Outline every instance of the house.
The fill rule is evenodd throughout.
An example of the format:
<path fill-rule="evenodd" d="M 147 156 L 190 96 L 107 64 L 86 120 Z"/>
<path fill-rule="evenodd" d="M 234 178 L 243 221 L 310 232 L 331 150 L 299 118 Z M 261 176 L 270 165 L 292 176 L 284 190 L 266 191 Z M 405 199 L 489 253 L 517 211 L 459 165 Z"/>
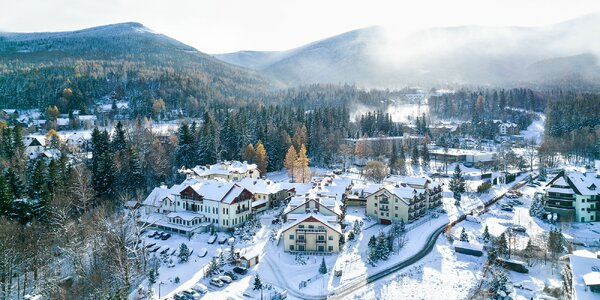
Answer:
<path fill-rule="evenodd" d="M 219 179 L 237 182 L 245 178 L 259 179 L 260 173 L 256 164 L 248 164 L 247 162 L 231 161 L 225 161 L 209 166 L 197 166 L 192 169 L 183 169 L 179 172 L 185 174 L 187 178 L 204 179 Z"/>
<path fill-rule="evenodd" d="M 339 243 L 342 233 L 340 225 L 336 223 L 332 223 L 331 220 L 318 213 L 308 213 L 297 217 L 296 221 L 285 224 L 281 233 L 284 240 L 284 251 L 289 252 L 307 252 L 330 253 L 339 251 Z"/>
<path fill-rule="evenodd" d="M 187 179 L 182 183 L 168 188 L 164 186 L 155 188 L 142 203 L 143 211 L 145 215 L 142 222 L 166 230 L 170 230 L 188 235 L 206 230 L 210 227 L 220 230 L 229 230 L 244 223 L 250 219 L 253 196 L 251 192 L 235 183 L 212 180 L 205 180 Z"/>
<path fill-rule="evenodd" d="M 571 290 L 565 293 L 570 296 L 571 299 L 596 299 L 600 298 L 600 260 L 596 254 L 586 250 L 576 250 L 571 254 L 564 256 L 569 260 L 564 272 L 570 275 L 565 277 L 568 279 L 570 277 L 571 282 L 570 286 Z"/>
<path fill-rule="evenodd" d="M 555 213 L 559 216 L 559 220 L 564 221 L 591 222 L 600 220 L 600 173 L 596 172 L 588 172 L 584 173 L 578 172 L 568 172 L 562 171 L 546 185 L 544 197 L 545 209 L 550 212 Z"/>
<path fill-rule="evenodd" d="M 519 127 L 517 124 L 510 122 L 504 122 L 497 125 L 499 134 L 504 135 L 518 135 L 519 133 Z"/>
<path fill-rule="evenodd" d="M 241 180 L 238 184 L 242 187 L 250 191 L 254 196 L 252 204 L 252 208 L 254 212 L 260 212 L 272 207 L 277 206 L 284 202 L 288 199 L 288 190 L 279 183 L 266 179 L 255 179 L 247 177 Z"/>
<path fill-rule="evenodd" d="M 442 184 L 434 181 L 430 178 L 426 177 L 414 177 L 402 176 L 390 175 L 385 178 L 383 182 L 383 186 L 395 186 L 404 184 L 410 187 L 421 190 L 425 190 L 425 194 L 427 199 L 427 208 L 433 208 L 438 206 L 442 204 Z"/>
<path fill-rule="evenodd" d="M 39 135 L 29 135 L 24 138 L 25 152 L 25 154 L 28 159 L 33 159 L 37 158 L 39 154 L 43 152 L 45 150 L 45 146 L 46 140 L 45 136 Z"/>
<path fill-rule="evenodd" d="M 239 261 L 239 265 L 242 267 L 247 268 L 251 268 L 258 264 L 259 262 L 259 254 L 255 252 L 250 252 L 240 256 Z"/>
<path fill-rule="evenodd" d="M 97 120 L 97 116 L 93 115 L 76 115 L 76 121 L 79 122 L 79 125 L 84 128 L 92 128 L 96 126 Z"/>
<path fill-rule="evenodd" d="M 488 151 L 482 151 L 465 149 L 451 148 L 444 149 L 440 148 L 434 148 L 430 150 L 430 156 L 433 161 L 451 163 L 462 163 L 468 166 L 473 166 L 477 167 L 482 166 L 488 166 L 492 165 L 496 160 L 496 152 Z"/>
<path fill-rule="evenodd" d="M 77 148 L 78 150 L 88 152 L 86 151 L 91 150 L 91 133 L 88 131 L 78 131 L 74 133 L 67 136 L 66 139 L 67 145 L 71 147 L 72 148 Z"/>

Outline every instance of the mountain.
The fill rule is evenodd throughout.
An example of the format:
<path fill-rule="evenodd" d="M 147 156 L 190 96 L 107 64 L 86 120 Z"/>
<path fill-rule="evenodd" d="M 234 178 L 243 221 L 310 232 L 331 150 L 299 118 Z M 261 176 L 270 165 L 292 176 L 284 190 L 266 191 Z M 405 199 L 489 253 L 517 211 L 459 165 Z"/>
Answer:
<path fill-rule="evenodd" d="M 252 98 L 259 92 L 272 88 L 272 81 L 255 71 L 225 63 L 167 36 L 155 32 L 138 23 L 121 23 L 68 32 L 28 33 L 0 33 L 0 107 L 41 107 L 58 104 L 64 106 L 63 110 L 88 108 L 97 100 L 108 95 L 117 95 L 134 102 L 133 107 L 143 114 L 150 114 L 152 98 L 163 98 L 167 105 L 167 109 L 180 107 L 186 104 L 197 106 L 209 101 L 232 101 Z M 81 98 L 75 103 L 60 103 L 61 92 L 66 88 L 81 90 Z"/>
<path fill-rule="evenodd" d="M 575 82 L 587 88 L 595 84 L 597 62 L 594 58 L 600 54 L 600 41 L 595 37 L 600 30 L 600 14 L 592 14 L 553 25 L 536 27 L 495 27 L 473 26 L 445 27 L 424 29 L 410 34 L 395 34 L 393 30 L 380 27 L 372 27 L 356 30 L 293 49 L 279 52 L 265 52 L 249 51 L 214 55 L 221 60 L 260 71 L 291 84 L 324 83 L 353 83 L 370 87 L 397 87 L 416 84 L 422 86 L 445 84 L 506 85 L 528 84 L 532 85 Z M 539 71 L 545 68 L 554 70 L 552 76 L 540 76 Z M 584 62 L 576 57 L 588 57 Z M 562 67 L 569 71 L 560 72 Z"/>

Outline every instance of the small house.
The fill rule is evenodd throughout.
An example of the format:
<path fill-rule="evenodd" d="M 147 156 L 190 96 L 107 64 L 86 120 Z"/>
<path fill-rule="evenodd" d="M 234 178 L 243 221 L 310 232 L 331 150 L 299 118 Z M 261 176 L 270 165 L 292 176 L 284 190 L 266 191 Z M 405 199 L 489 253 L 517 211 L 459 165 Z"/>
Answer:
<path fill-rule="evenodd" d="M 240 257 L 240 266 L 247 268 L 251 268 L 258 264 L 259 262 L 259 254 L 254 252 L 250 252 L 245 254 Z"/>
<path fill-rule="evenodd" d="M 453 244 L 455 252 L 474 256 L 482 256 L 483 254 L 483 245 L 475 243 L 472 243 L 460 241 L 457 240 L 453 242 Z"/>

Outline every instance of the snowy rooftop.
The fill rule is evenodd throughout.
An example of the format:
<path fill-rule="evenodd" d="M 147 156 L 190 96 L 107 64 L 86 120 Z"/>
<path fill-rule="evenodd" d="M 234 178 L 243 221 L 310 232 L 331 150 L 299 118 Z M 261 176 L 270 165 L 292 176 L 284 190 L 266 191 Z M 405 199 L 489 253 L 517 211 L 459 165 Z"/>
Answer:
<path fill-rule="evenodd" d="M 215 175 L 219 175 L 240 174 L 245 173 L 249 171 L 257 171 L 257 164 L 248 164 L 247 162 L 231 161 L 227 161 L 219 163 L 207 167 L 205 166 L 197 166 L 192 169 L 197 175 L 202 177 L 206 176 Z"/>
<path fill-rule="evenodd" d="M 178 193 L 189 186 L 201 196 L 205 199 L 210 200 L 222 202 L 229 204 L 233 203 L 238 196 L 244 191 L 244 188 L 234 183 L 218 181 L 216 180 L 201 180 L 203 181 L 192 180 L 196 182 L 189 185 L 185 182 L 190 182 L 189 180 L 185 180 L 183 186 L 178 192 Z"/>
<path fill-rule="evenodd" d="M 427 184 L 428 180 L 430 182 L 432 181 L 425 177 L 412 177 L 406 176 L 390 175 L 383 181 L 386 183 L 405 183 L 409 185 L 417 185 L 423 187 Z"/>
<path fill-rule="evenodd" d="M 160 207 L 161 205 L 162 200 L 166 198 L 173 200 L 174 198 L 172 190 L 167 188 L 161 187 L 155 187 L 153 190 L 146 198 L 143 202 L 143 205 L 149 206 Z"/>
<path fill-rule="evenodd" d="M 185 211 L 182 211 L 178 212 L 171 212 L 166 216 L 170 218 L 174 218 L 178 217 L 186 221 L 191 221 L 197 218 L 201 218 L 205 215 L 201 214 L 192 212 Z"/>
<path fill-rule="evenodd" d="M 454 242 L 453 240 L 453 245 L 456 249 L 456 247 L 464 249 L 471 249 L 479 251 L 483 251 L 483 244 L 465 242 L 457 240 L 455 240 Z"/>
<path fill-rule="evenodd" d="M 568 188 L 560 188 L 552 187 L 545 190 L 548 192 L 556 193 L 567 194 L 574 194 L 574 192 L 572 189 Z"/>
<path fill-rule="evenodd" d="M 401 199 L 410 199 L 419 194 L 423 192 L 424 192 L 424 190 L 416 189 L 415 188 L 399 186 L 400 187 L 385 187 L 385 189 L 394 195 Z"/>
<path fill-rule="evenodd" d="M 572 273 L 573 273 L 572 279 L 572 283 L 574 290 L 574 298 L 579 300 L 586 299 L 598 299 L 598 294 L 591 291 L 587 287 L 589 284 L 594 285 L 600 284 L 600 259 L 581 256 L 574 254 L 569 255 Z"/>
<path fill-rule="evenodd" d="M 336 223 L 331 224 L 332 220 L 335 222 L 335 219 L 329 218 L 319 214 L 300 214 L 294 216 L 296 217 L 295 221 L 286 223 L 282 229 L 282 233 L 297 225 L 303 222 L 319 222 L 341 234 L 342 233 L 340 225 Z"/>
<path fill-rule="evenodd" d="M 568 174 L 569 179 L 575 186 L 578 192 L 582 195 L 595 195 L 600 194 L 600 178 L 596 177 L 596 173 L 585 173 L 573 172 Z"/>
<path fill-rule="evenodd" d="M 243 178 L 238 184 L 253 193 L 266 194 L 273 194 L 278 192 L 284 189 L 281 184 L 270 180 L 247 178 Z"/>

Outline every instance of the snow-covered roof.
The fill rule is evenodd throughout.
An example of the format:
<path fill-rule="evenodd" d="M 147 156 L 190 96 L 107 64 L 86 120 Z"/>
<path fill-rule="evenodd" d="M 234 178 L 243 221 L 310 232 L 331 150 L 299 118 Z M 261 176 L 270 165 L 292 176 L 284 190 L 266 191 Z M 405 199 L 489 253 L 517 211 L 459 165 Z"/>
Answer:
<path fill-rule="evenodd" d="M 470 249 L 479 251 L 483 251 L 483 246 L 482 244 L 466 242 L 455 240 L 454 242 L 453 240 L 453 245 L 455 248 Z"/>
<path fill-rule="evenodd" d="M 285 189 L 280 185 L 282 184 L 270 180 L 247 178 L 243 178 L 238 184 L 248 190 L 254 194 L 258 193 L 259 194 L 273 194 Z"/>
<path fill-rule="evenodd" d="M 384 181 L 384 182 L 393 183 L 405 183 L 409 185 L 415 185 L 424 187 L 427 183 L 432 181 L 425 177 L 413 177 L 405 176 L 389 175 Z"/>
<path fill-rule="evenodd" d="M 69 125 L 69 118 L 57 118 L 56 121 L 58 126 L 65 126 Z"/>
<path fill-rule="evenodd" d="M 423 192 L 423 190 L 417 189 L 410 187 L 405 187 L 401 186 L 395 187 L 384 187 L 387 191 L 401 199 L 412 199 L 414 196 L 419 194 Z"/>
<path fill-rule="evenodd" d="M 319 222 L 341 234 L 342 233 L 340 225 L 336 223 L 331 224 L 331 218 L 327 218 L 319 214 L 304 214 L 294 216 L 298 219 L 294 220 L 296 221 L 285 223 L 282 229 L 282 233 L 297 225 L 303 222 Z"/>
<path fill-rule="evenodd" d="M 598 294 L 591 291 L 587 286 L 600 284 L 600 259 L 591 257 L 580 256 L 575 254 L 570 254 L 569 256 L 572 274 L 572 284 L 574 292 L 574 299 L 598 299 Z"/>
<path fill-rule="evenodd" d="M 152 191 L 146 198 L 143 202 L 143 205 L 150 206 L 159 207 L 161 206 L 161 202 L 166 198 L 170 200 L 174 200 L 174 196 L 172 190 L 167 188 L 161 187 L 155 187 Z"/>
<path fill-rule="evenodd" d="M 192 169 L 197 175 L 201 177 L 213 175 L 219 175 L 242 174 L 251 171 L 258 171 L 256 164 L 248 164 L 247 162 L 231 161 L 225 161 L 207 167 L 205 166 L 197 166 Z"/>
<path fill-rule="evenodd" d="M 568 174 L 569 179 L 573 184 L 578 193 L 578 194 L 587 196 L 600 194 L 600 178 L 597 178 L 596 173 L 587 173 L 573 172 Z"/>
<path fill-rule="evenodd" d="M 556 193 L 567 194 L 574 194 L 574 193 L 573 189 L 569 188 L 561 188 L 551 187 L 546 190 L 548 192 Z"/>
<path fill-rule="evenodd" d="M 186 180 L 182 185 L 183 187 L 179 189 L 178 193 L 189 186 L 197 193 L 205 199 L 210 200 L 222 202 L 228 204 L 232 204 L 236 199 L 245 189 L 235 183 L 219 181 L 215 180 Z M 186 184 L 189 182 L 196 182 L 192 184 Z"/>
<path fill-rule="evenodd" d="M 261 200 L 253 201 L 252 203 L 252 207 L 254 208 L 264 204 L 268 202 L 268 200 L 266 199 L 259 199 Z"/>
<path fill-rule="evenodd" d="M 80 121 L 90 121 L 94 120 L 93 121 L 97 120 L 97 117 L 94 115 L 79 115 L 78 118 Z"/>

